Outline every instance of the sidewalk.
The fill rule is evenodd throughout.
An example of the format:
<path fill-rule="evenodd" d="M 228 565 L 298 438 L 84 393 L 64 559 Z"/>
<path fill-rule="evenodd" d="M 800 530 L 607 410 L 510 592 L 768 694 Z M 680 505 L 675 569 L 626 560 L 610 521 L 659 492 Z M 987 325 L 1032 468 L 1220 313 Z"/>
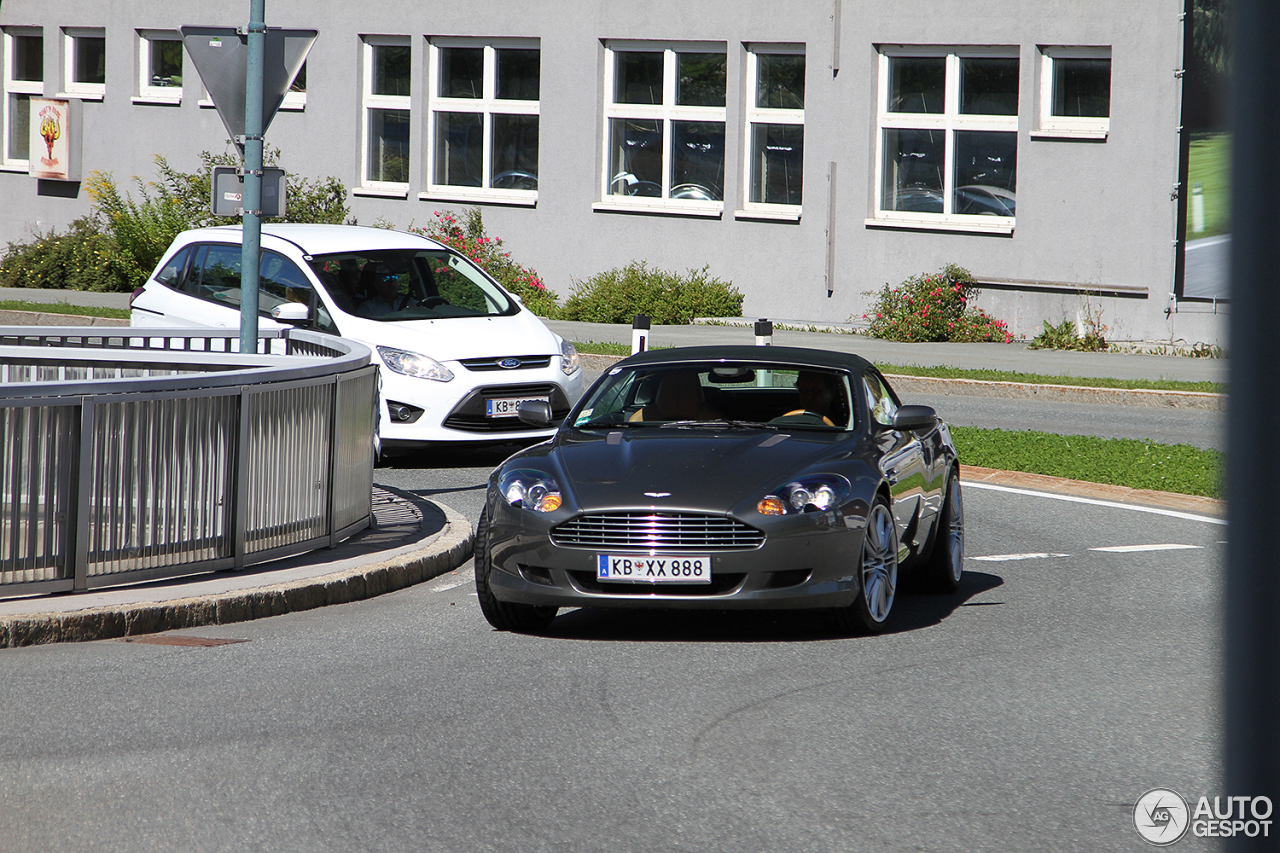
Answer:
<path fill-rule="evenodd" d="M 222 572 L 89 592 L 0 600 L 0 648 L 59 642 L 99 640 L 262 618 L 369 598 L 422 582 L 460 567 L 471 557 L 473 533 L 470 521 L 447 505 L 425 501 L 405 492 L 375 486 L 373 493 L 373 525 L 331 549 L 323 549 L 233 572 Z"/>

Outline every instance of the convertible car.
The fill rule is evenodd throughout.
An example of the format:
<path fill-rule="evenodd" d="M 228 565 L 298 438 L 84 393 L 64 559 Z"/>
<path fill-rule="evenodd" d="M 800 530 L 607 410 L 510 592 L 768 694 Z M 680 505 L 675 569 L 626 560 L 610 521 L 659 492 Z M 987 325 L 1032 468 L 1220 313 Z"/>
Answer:
<path fill-rule="evenodd" d="M 856 355 L 802 348 L 738 346 L 665 349 L 633 355 L 610 368 L 571 411 L 550 440 L 512 455 L 491 474 L 475 541 L 475 581 L 482 612 L 495 629 L 534 632 L 547 628 L 561 607 L 829 609 L 843 632 L 868 633 L 884 630 L 904 576 L 914 573 L 921 586 L 944 592 L 958 589 L 963 573 L 964 521 L 957 455 L 947 425 L 927 406 L 903 405 L 876 367 Z M 526 401 L 518 414 L 532 425 L 550 425 L 553 416 L 546 402 Z"/>

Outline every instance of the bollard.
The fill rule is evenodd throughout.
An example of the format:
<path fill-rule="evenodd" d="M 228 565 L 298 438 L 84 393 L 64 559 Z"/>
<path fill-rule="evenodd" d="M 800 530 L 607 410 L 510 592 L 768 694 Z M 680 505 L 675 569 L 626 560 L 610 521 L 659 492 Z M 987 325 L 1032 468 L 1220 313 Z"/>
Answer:
<path fill-rule="evenodd" d="M 650 326 L 650 319 L 648 315 L 643 314 L 636 314 L 633 320 L 632 333 L 632 354 L 643 352 L 647 350 L 648 341 Z"/>
<path fill-rule="evenodd" d="M 761 318 L 754 323 L 755 343 L 758 346 L 768 346 L 772 344 L 773 327 L 771 321 L 765 318 Z"/>

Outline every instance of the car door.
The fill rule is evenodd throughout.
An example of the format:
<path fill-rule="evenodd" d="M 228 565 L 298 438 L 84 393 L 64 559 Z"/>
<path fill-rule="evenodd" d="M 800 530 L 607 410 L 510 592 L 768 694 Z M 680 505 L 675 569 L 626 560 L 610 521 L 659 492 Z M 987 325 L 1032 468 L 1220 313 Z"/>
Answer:
<path fill-rule="evenodd" d="M 862 386 L 880 454 L 881 471 L 890 488 L 893 504 L 893 512 L 897 526 L 901 546 L 905 549 L 918 527 L 916 519 L 928 486 L 928 472 L 924 457 L 921 439 L 912 432 L 893 429 L 891 425 L 898 411 L 899 403 L 890 388 L 878 374 L 869 372 L 863 375 Z"/>

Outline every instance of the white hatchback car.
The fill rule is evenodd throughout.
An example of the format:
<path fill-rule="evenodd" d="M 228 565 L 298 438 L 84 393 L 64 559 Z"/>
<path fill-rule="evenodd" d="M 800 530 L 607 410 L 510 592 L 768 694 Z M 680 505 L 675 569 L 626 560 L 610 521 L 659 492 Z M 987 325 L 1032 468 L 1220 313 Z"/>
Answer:
<path fill-rule="evenodd" d="M 277 328 L 287 323 L 357 341 L 371 348 L 380 367 L 380 442 L 383 450 L 444 442 L 498 442 L 536 440 L 555 431 L 523 424 L 516 416 L 521 400 L 547 401 L 555 418 L 563 417 L 582 392 L 583 378 L 576 350 L 469 259 L 436 241 L 399 231 L 370 227 L 318 224 L 266 224 L 262 226 L 259 289 L 260 329 Z M 241 226 L 194 229 L 178 235 L 147 282 L 131 298 L 131 326 L 204 326 L 240 328 Z"/>

